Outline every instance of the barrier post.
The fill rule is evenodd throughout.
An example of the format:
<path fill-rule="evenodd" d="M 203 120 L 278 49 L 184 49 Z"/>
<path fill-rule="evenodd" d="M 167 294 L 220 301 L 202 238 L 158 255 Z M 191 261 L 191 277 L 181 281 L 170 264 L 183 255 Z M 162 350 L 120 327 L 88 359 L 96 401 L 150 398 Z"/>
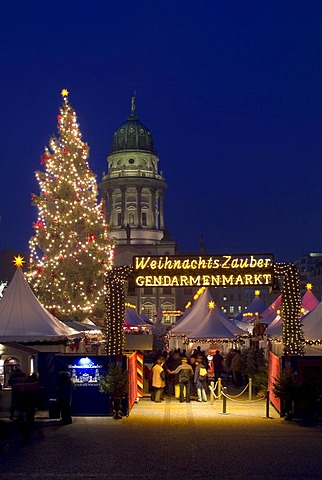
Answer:
<path fill-rule="evenodd" d="M 217 382 L 218 384 L 218 390 L 217 388 L 218 395 L 217 393 L 218 397 L 219 398 L 220 398 L 222 389 L 221 377 L 219 377 Z"/>
<path fill-rule="evenodd" d="M 269 405 L 270 401 L 269 396 L 269 390 L 267 390 L 266 395 L 266 418 L 270 418 L 269 415 Z"/>
<path fill-rule="evenodd" d="M 252 378 L 249 378 L 249 399 L 251 402 L 252 398 Z"/>
<path fill-rule="evenodd" d="M 210 405 L 213 405 L 214 403 L 214 383 L 212 380 L 210 383 L 210 389 L 209 387 L 210 395 Z"/>
<path fill-rule="evenodd" d="M 227 401 L 226 397 L 227 387 L 223 387 L 223 412 L 221 413 L 226 414 L 226 405 Z"/>

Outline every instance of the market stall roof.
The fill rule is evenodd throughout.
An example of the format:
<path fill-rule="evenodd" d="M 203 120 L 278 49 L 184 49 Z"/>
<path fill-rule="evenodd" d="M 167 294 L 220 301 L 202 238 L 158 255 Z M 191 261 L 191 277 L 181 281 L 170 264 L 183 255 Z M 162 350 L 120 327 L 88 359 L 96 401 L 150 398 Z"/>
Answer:
<path fill-rule="evenodd" d="M 254 325 L 242 322 L 235 319 L 232 320 L 235 325 L 246 333 L 247 332 L 250 334 L 254 333 L 253 332 Z"/>
<path fill-rule="evenodd" d="M 305 340 L 322 340 L 322 302 L 320 302 L 318 306 L 313 310 L 304 316 L 303 316 L 301 320 L 302 322 Z"/>
<path fill-rule="evenodd" d="M 260 319 L 261 323 L 270 324 L 275 318 L 277 314 L 281 311 L 282 295 L 280 294 L 272 303 L 272 304 L 267 307 L 260 315 Z"/>
<path fill-rule="evenodd" d="M 193 306 L 190 305 L 184 312 L 181 317 L 178 318 L 174 324 L 173 327 L 177 327 L 190 313 L 192 310 L 195 304 L 194 302 Z"/>
<path fill-rule="evenodd" d="M 303 325 L 303 330 L 307 329 L 309 332 L 309 327 L 306 326 L 307 318 L 311 318 L 307 315 L 312 312 L 321 304 L 315 296 L 309 287 L 306 292 L 303 296 L 301 302 L 301 321 Z M 276 311 L 279 313 L 275 313 L 275 316 L 268 326 L 265 332 L 268 337 L 274 338 L 278 338 L 282 336 L 283 317 L 282 317 L 280 309 Z M 321 326 L 321 336 L 322 334 L 322 324 Z"/>
<path fill-rule="evenodd" d="M 195 302 L 190 311 L 180 323 L 172 328 L 171 333 L 177 335 L 187 335 L 189 338 L 201 325 L 205 326 L 207 319 L 214 317 L 217 322 L 232 333 L 235 334 L 245 335 L 245 332 L 238 327 L 232 322 L 228 318 L 222 310 L 215 304 L 210 292 L 207 288 Z M 213 314 L 209 317 L 209 311 L 213 310 Z"/>
<path fill-rule="evenodd" d="M 265 304 L 261 299 L 259 295 L 260 293 L 259 291 L 255 291 L 255 296 L 251 303 L 247 306 L 247 308 L 236 317 L 236 320 L 245 322 L 246 323 L 252 323 L 255 319 L 256 314 L 261 315 L 267 308 Z"/>
<path fill-rule="evenodd" d="M 96 326 L 93 322 L 91 323 L 82 322 L 71 320 L 64 320 L 64 322 L 63 323 L 69 327 L 74 329 L 78 331 L 79 332 L 98 332 L 102 330 L 102 327 L 98 326 Z"/>
<path fill-rule="evenodd" d="M 125 307 L 125 315 L 124 326 L 127 327 L 138 327 L 147 326 L 146 322 L 142 319 L 139 316 L 136 312 L 135 309 L 129 307 Z"/>
<path fill-rule="evenodd" d="M 84 323 L 88 325 L 94 326 L 98 327 L 97 326 L 90 318 L 86 317 L 81 323 Z"/>
<path fill-rule="evenodd" d="M 184 318 L 181 317 L 171 329 L 171 334 L 181 335 L 183 334 L 187 334 L 196 328 L 206 316 L 208 313 L 208 305 L 213 299 L 208 288 L 203 291 L 203 292 L 193 304 L 188 311 L 185 312 L 183 316 Z"/>
<path fill-rule="evenodd" d="M 303 295 L 301 303 L 302 313 L 304 315 L 313 310 L 318 306 L 320 302 L 319 301 L 315 296 L 312 291 L 310 284 L 308 284 L 306 293 Z"/>
<path fill-rule="evenodd" d="M 245 335 L 245 331 L 239 329 L 236 325 L 232 323 L 227 319 L 223 318 L 221 310 L 216 306 L 208 308 L 208 312 L 206 316 L 199 326 L 192 331 L 188 335 L 189 339 L 232 339 L 236 338 L 236 334 Z"/>
<path fill-rule="evenodd" d="M 154 324 L 147 316 L 144 311 L 145 310 L 142 310 L 139 316 L 147 325 L 154 325 Z"/>
<path fill-rule="evenodd" d="M 274 319 L 268 326 L 265 332 L 266 335 L 271 338 L 280 338 L 282 335 L 282 333 L 283 319 L 280 314 L 277 314 Z"/>
<path fill-rule="evenodd" d="M 51 341 L 49 342 L 55 342 L 82 336 L 79 332 L 67 326 L 46 310 L 40 303 L 32 291 L 24 276 L 22 269 L 18 267 L 10 284 L 4 293 L 3 297 L 0 301 L 0 342 L 13 341 L 22 343 Z"/>

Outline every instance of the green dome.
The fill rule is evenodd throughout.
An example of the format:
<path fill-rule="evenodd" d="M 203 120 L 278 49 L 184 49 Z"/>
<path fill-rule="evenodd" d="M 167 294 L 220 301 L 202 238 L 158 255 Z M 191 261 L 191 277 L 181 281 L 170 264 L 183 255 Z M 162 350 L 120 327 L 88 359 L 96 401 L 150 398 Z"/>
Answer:
<path fill-rule="evenodd" d="M 143 124 L 139 120 L 132 112 L 127 120 L 114 132 L 112 148 L 110 153 L 127 150 L 141 150 L 156 154 L 153 140 L 152 135 L 148 128 Z"/>

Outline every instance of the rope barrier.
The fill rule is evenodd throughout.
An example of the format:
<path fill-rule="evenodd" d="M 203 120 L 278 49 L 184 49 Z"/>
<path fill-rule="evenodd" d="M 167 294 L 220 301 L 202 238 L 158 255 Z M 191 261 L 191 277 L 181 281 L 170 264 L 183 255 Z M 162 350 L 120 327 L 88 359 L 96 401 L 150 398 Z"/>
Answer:
<path fill-rule="evenodd" d="M 265 396 L 252 400 L 252 380 L 249 378 L 249 382 L 242 391 L 238 394 L 233 396 L 227 393 L 227 387 L 222 387 L 221 380 L 219 377 L 215 385 L 213 381 L 209 383 L 210 397 L 210 402 L 212 406 L 214 402 L 214 399 L 218 399 L 222 398 L 223 402 L 223 409 L 222 414 L 227 414 L 227 399 L 233 402 L 245 405 L 251 405 L 266 399 L 266 417 L 269 418 L 269 392 L 267 392 Z M 236 399 L 245 393 L 249 387 L 249 393 L 248 400 L 238 400 Z M 215 391 L 218 386 L 218 395 L 216 395 Z"/>
<path fill-rule="evenodd" d="M 248 389 L 249 385 L 248 383 L 245 387 L 239 394 L 235 395 L 231 395 L 231 397 L 236 398 L 240 396 Z"/>
<path fill-rule="evenodd" d="M 247 400 L 240 400 L 242 401 L 236 400 L 236 399 L 246 392 L 247 389 L 252 387 L 252 381 L 250 380 L 249 382 L 239 394 L 235 395 L 231 395 L 227 393 L 227 387 L 222 387 L 221 383 L 222 382 L 217 380 L 216 384 L 214 386 L 212 381 L 208 387 L 214 399 L 220 399 L 222 396 L 232 401 L 237 403 L 248 404 L 252 404 L 266 399 L 267 397 L 266 396 L 256 399 L 252 400 L 251 397 L 251 392 L 249 395 L 249 399 Z M 218 383 L 220 387 L 220 391 L 218 395 L 216 395 L 215 391 L 217 387 Z"/>
<path fill-rule="evenodd" d="M 236 400 L 233 398 L 228 394 L 225 394 L 222 390 L 222 395 L 223 395 L 228 399 L 236 403 L 245 404 L 251 404 L 259 402 L 257 401 L 261 401 L 267 398 L 265 396 L 254 400 Z"/>

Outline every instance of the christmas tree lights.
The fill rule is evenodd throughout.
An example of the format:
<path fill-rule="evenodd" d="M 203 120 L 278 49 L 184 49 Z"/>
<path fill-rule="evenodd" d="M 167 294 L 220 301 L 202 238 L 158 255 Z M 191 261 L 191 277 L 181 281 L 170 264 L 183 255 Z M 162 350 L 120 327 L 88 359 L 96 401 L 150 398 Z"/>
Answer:
<path fill-rule="evenodd" d="M 123 354 L 125 338 L 124 333 L 125 303 L 126 296 L 125 293 L 125 284 L 127 281 L 129 276 L 133 269 L 131 265 L 115 267 L 106 275 L 106 300 L 105 298 L 106 312 L 104 322 L 105 323 L 106 347 L 106 351 L 107 355 L 114 355 Z"/>
<path fill-rule="evenodd" d="M 63 102 L 58 118 L 58 138 L 52 137 L 40 160 L 45 171 L 36 171 L 36 176 L 40 189 L 40 195 L 32 195 L 32 202 L 38 209 L 38 219 L 33 225 L 35 233 L 30 242 L 31 259 L 28 279 L 35 292 L 45 307 L 59 316 L 82 319 L 100 306 L 104 308 L 105 288 L 105 274 L 111 269 L 113 262 L 114 243 L 109 239 L 109 231 L 104 219 L 103 205 L 97 201 L 98 193 L 96 179 L 88 164 L 89 146 L 83 142 L 76 115 L 68 99 L 68 92 L 65 88 L 62 92 Z"/>
<path fill-rule="evenodd" d="M 299 272 L 294 264 L 286 263 L 276 263 L 274 266 L 274 275 L 283 277 L 282 294 L 282 309 L 283 323 L 282 338 L 284 355 L 304 355 L 304 345 L 305 341 L 300 319 L 302 315 L 300 311 L 301 307 L 300 281 Z"/>

